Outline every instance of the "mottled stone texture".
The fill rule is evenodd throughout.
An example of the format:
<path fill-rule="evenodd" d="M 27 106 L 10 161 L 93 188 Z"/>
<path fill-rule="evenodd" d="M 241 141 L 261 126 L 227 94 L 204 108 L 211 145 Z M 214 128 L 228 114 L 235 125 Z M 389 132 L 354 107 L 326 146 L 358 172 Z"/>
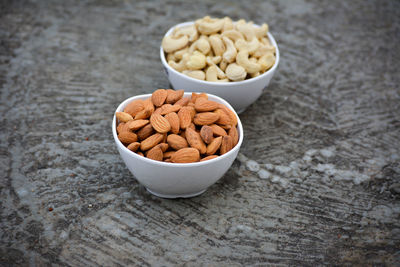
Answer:
<path fill-rule="evenodd" d="M 333 265 L 372 264 L 392 266 L 400 263 L 400 1 L 394 1 L 203 1 L 78 1 L 0 1 L 0 14 L 0 260 L 0 266 L 161 266 L 198 266 Z M 274 78 L 259 100 L 240 116 L 244 126 L 245 138 L 238 159 L 222 179 L 201 196 L 190 199 L 168 200 L 152 196 L 135 180 L 118 155 L 111 133 L 111 119 L 116 106 L 127 97 L 169 87 L 159 59 L 158 49 L 164 32 L 174 24 L 207 15 L 249 19 L 257 23 L 267 22 L 279 45 L 282 59 Z"/>

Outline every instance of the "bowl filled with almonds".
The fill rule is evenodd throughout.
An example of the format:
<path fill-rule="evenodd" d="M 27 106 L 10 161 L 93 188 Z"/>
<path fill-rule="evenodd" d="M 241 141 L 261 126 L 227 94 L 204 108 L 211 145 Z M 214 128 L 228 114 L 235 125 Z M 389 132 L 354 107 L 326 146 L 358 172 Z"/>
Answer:
<path fill-rule="evenodd" d="M 238 113 L 242 112 L 250 105 L 258 99 L 262 92 L 269 84 L 279 63 L 279 51 L 276 41 L 270 32 L 267 24 L 258 25 L 244 20 L 233 21 L 228 17 L 220 19 L 207 16 L 192 22 L 187 22 L 176 25 L 169 29 L 163 38 L 160 48 L 160 58 L 170 83 L 174 89 L 184 88 L 190 91 L 201 91 L 219 96 L 228 101 Z"/>
<path fill-rule="evenodd" d="M 192 197 L 200 194 L 222 177 L 231 166 L 237 155 L 243 140 L 243 129 L 239 118 L 228 102 L 221 98 L 212 94 L 185 92 L 183 90 L 159 89 L 150 94 L 140 95 L 129 98 L 122 102 L 116 110 L 113 118 L 112 127 L 113 136 L 119 152 L 127 167 L 139 182 L 151 193 L 157 196 L 165 198 Z"/>

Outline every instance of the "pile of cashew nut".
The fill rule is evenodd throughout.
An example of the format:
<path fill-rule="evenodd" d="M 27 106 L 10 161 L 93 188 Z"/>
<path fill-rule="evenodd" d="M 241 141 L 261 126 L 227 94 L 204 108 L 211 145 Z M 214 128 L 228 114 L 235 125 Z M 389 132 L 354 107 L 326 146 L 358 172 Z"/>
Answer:
<path fill-rule="evenodd" d="M 214 82 L 234 82 L 255 77 L 269 70 L 275 64 L 275 48 L 270 42 L 267 35 L 268 29 L 268 25 L 263 23 L 261 27 L 254 26 L 252 22 L 247 22 L 242 19 L 234 22 L 228 17 L 221 19 L 206 17 L 196 20 L 194 24 L 174 29 L 171 35 L 165 36 L 162 41 L 162 47 L 165 53 L 168 64 L 177 71 L 196 79 Z"/>

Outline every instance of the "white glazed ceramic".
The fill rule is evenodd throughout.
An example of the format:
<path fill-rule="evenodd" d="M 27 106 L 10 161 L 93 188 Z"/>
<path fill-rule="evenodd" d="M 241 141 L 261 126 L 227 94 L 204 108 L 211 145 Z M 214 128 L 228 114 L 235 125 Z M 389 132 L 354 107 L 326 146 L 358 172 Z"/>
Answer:
<path fill-rule="evenodd" d="M 257 77 L 237 82 L 211 82 L 194 79 L 175 70 L 171 67 L 167 63 L 163 49 L 160 46 L 160 57 L 169 81 L 173 88 L 177 90 L 182 89 L 189 91 L 198 91 L 213 94 L 221 97 L 229 102 L 233 106 L 237 113 L 241 113 L 250 105 L 258 99 L 262 93 L 263 89 L 268 86 L 272 78 L 279 63 L 280 56 L 277 44 L 273 36 L 268 32 L 268 37 L 272 45 L 276 47 L 276 59 L 275 63 L 271 69 Z M 165 36 L 170 35 L 175 27 L 180 27 L 193 24 L 195 22 L 187 22 L 176 25 L 169 29 Z"/>
<path fill-rule="evenodd" d="M 119 152 L 127 167 L 139 182 L 146 187 L 149 192 L 157 196 L 165 198 L 192 197 L 201 194 L 210 186 L 220 179 L 231 166 L 237 155 L 243 140 L 243 130 L 241 122 L 238 116 L 238 127 L 239 139 L 238 143 L 232 150 L 217 158 L 202 162 L 190 163 L 170 163 L 157 161 L 146 158 L 135 153 L 126 148 L 118 139 L 116 129 L 116 118 L 114 113 L 112 128 L 113 136 Z M 138 99 L 145 99 L 151 96 L 150 93 L 145 95 L 140 95 L 129 98 L 122 102 L 118 107 L 115 112 L 123 111 L 126 105 L 132 101 Z M 232 109 L 232 107 L 223 99 L 214 95 L 208 94 L 209 99 L 223 104 Z M 183 96 L 191 96 L 191 92 L 186 92 Z"/>

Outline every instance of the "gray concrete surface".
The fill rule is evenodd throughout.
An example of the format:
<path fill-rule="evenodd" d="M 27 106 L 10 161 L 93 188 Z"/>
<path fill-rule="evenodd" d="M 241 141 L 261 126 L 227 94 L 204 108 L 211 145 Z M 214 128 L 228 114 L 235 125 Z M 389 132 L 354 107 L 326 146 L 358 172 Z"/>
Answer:
<path fill-rule="evenodd" d="M 0 1 L 0 202 L 0 266 L 7 266 L 268 266 L 360 265 L 399 266 L 400 258 L 400 62 L 400 1 L 394 1 L 183 1 Z M 246 135 L 239 157 L 224 177 L 201 196 L 190 199 L 167 200 L 154 197 L 138 184 L 123 163 L 115 147 L 110 128 L 113 111 L 122 100 L 130 96 L 170 87 L 159 60 L 158 49 L 163 34 L 171 25 L 207 15 L 249 19 L 257 23 L 267 22 L 280 47 L 281 63 L 269 88 L 241 117 Z"/>

